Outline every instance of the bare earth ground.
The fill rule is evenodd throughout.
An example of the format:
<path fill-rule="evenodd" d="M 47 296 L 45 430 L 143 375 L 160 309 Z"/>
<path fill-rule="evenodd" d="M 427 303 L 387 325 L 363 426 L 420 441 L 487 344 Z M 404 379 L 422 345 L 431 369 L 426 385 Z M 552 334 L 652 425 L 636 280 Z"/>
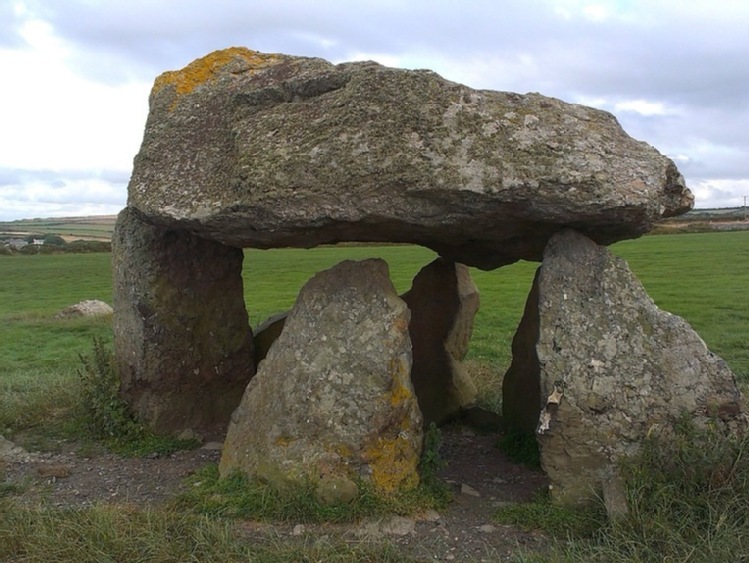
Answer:
<path fill-rule="evenodd" d="M 492 515 L 499 507 L 512 503 L 527 501 L 536 491 L 546 486 L 545 475 L 510 462 L 496 447 L 498 434 L 479 434 L 467 427 L 455 425 L 443 428 L 440 455 L 448 463 L 440 476 L 454 488 L 455 499 L 443 513 L 429 513 L 410 518 L 394 517 L 345 525 L 284 525 L 243 522 L 241 528 L 253 542 L 282 538 L 286 541 L 306 541 L 313 540 L 356 542 L 388 541 L 412 556 L 425 561 L 507 561 L 520 549 L 543 550 L 549 540 L 540 533 L 523 531 L 493 522 Z M 83 507 L 98 503 L 127 503 L 141 506 L 156 505 L 167 502 L 186 487 L 184 479 L 204 466 L 218 461 L 221 451 L 204 448 L 180 452 L 165 457 L 125 458 L 109 453 L 81 453 L 68 444 L 62 444 L 60 453 L 33 453 L 3 462 L 6 482 L 19 485 L 18 501 L 31 504 L 40 502 L 57 507 Z"/>

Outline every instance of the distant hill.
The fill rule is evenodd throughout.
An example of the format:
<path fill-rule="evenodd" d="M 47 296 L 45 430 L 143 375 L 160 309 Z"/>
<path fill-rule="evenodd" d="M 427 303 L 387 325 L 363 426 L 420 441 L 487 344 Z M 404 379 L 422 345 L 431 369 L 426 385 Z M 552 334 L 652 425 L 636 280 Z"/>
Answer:
<path fill-rule="evenodd" d="M 100 216 L 26 219 L 0 223 L 0 247 L 4 241 L 16 238 L 27 238 L 36 234 L 41 238 L 48 235 L 59 236 L 67 242 L 76 240 L 110 242 L 117 215 L 102 215 Z M 658 233 L 701 232 L 708 231 L 739 230 L 749 230 L 749 218 L 747 208 L 736 207 L 734 208 L 714 208 L 694 209 L 683 215 L 660 221 L 653 232 Z"/>
<path fill-rule="evenodd" d="M 668 233 L 695 232 L 738 230 L 749 230 L 749 210 L 744 207 L 735 207 L 733 208 L 710 208 L 694 209 L 681 216 L 661 220 L 653 231 L 655 234 Z"/>
<path fill-rule="evenodd" d="M 76 240 L 98 241 L 107 242 L 111 241 L 116 215 L 103 215 L 101 216 L 31 219 L 18 220 L 9 222 L 0 222 L 0 239 L 6 239 L 14 237 L 27 237 L 33 235 L 56 235 L 68 242 Z"/>

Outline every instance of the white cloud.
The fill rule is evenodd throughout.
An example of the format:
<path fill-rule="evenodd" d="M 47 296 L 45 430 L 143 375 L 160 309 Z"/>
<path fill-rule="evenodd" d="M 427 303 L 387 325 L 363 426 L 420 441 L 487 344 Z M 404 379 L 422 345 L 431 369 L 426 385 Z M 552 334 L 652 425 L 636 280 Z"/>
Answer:
<path fill-rule="evenodd" d="M 114 214 L 123 208 L 126 202 L 126 191 L 127 175 L 122 173 L 98 173 L 91 171 L 18 170 L 0 168 L 0 221 L 34 217 L 47 217 L 94 214 Z M 83 209 L 96 211 L 96 213 L 77 211 Z"/>
<path fill-rule="evenodd" d="M 140 143 L 147 110 L 147 99 L 150 83 L 132 83 L 116 87 L 90 81 L 76 74 L 66 66 L 70 50 L 66 44 L 53 35 L 51 27 L 43 22 L 32 21 L 25 24 L 21 32 L 29 46 L 23 50 L 0 49 L 0 66 L 5 76 L 24 77 L 14 88 L 0 88 L 0 121 L 7 134 L 0 137 L 0 165 L 21 168 L 44 168 L 73 169 L 86 168 L 129 170 Z"/>
<path fill-rule="evenodd" d="M 698 207 L 739 207 L 743 206 L 749 202 L 749 179 L 705 179 L 697 182 L 689 187 L 694 193 Z"/>
<path fill-rule="evenodd" d="M 631 100 L 614 103 L 614 112 L 633 112 L 645 116 L 649 116 L 666 115 L 674 111 L 666 107 L 663 103 L 644 100 Z"/>

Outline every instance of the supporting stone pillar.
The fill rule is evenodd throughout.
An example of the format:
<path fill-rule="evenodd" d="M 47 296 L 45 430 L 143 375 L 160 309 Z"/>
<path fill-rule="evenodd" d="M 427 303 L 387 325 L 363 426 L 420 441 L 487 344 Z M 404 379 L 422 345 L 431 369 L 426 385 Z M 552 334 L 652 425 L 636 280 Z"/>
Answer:
<path fill-rule="evenodd" d="M 503 379 L 502 397 L 502 419 L 507 431 L 524 434 L 535 434 L 542 405 L 540 393 L 540 381 L 539 364 L 536 348 L 539 336 L 538 281 L 540 269 L 535 274 L 532 286 L 525 306 L 524 313 L 512 342 L 512 362 Z"/>
<path fill-rule="evenodd" d="M 411 346 L 408 329 L 410 311 L 397 294 L 389 278 L 387 264 L 378 258 L 360 262 L 346 261 L 316 275 L 303 287 L 279 337 L 259 366 L 258 372 L 248 386 L 241 404 L 233 414 L 221 457 L 220 472 L 223 477 L 237 471 L 265 481 L 278 488 L 302 486 L 309 482 L 315 485 L 321 501 L 333 503 L 348 500 L 357 494 L 356 479 L 370 480 L 375 490 L 387 494 L 396 490 L 412 488 L 418 484 L 417 468 L 422 448 L 422 421 L 409 376 L 411 365 Z"/>
<path fill-rule="evenodd" d="M 530 427 L 531 415 L 538 412 L 536 430 L 542 465 L 552 484 L 552 498 L 557 502 L 573 505 L 592 501 L 600 495 L 612 502 L 620 461 L 638 453 L 649 433 L 668 429 L 686 415 L 696 426 L 713 425 L 726 432 L 744 431 L 748 420 L 734 375 L 723 360 L 711 353 L 693 329 L 681 318 L 659 309 L 623 260 L 612 255 L 610 251 L 575 231 L 565 230 L 550 238 L 521 326 L 532 329 L 513 343 L 513 366 L 523 366 L 522 357 L 530 358 L 522 377 L 508 386 L 515 391 L 503 398 L 508 407 L 516 410 L 523 404 L 523 410 L 510 418 L 524 428 Z M 530 396 L 517 397 L 521 390 Z"/>
<path fill-rule="evenodd" d="M 116 368 L 121 376 L 121 393 L 138 417 L 158 433 L 176 435 L 188 429 L 205 437 L 217 437 L 222 435 L 254 371 L 252 356 L 252 336 L 244 303 L 241 273 L 243 256 L 242 250 L 199 238 L 185 231 L 166 230 L 143 222 L 133 208 L 125 208 L 118 217 L 113 240 L 114 313 L 114 345 Z"/>
<path fill-rule="evenodd" d="M 469 346 L 475 315 L 479 307 L 479 294 L 466 266 L 439 257 L 423 268 L 414 279 L 412 288 L 402 296 L 411 311 L 411 323 L 409 328 L 413 349 L 413 364 L 411 377 L 425 425 L 434 422 L 439 424 L 457 415 L 462 408 L 475 403 L 477 391 L 462 363 Z"/>

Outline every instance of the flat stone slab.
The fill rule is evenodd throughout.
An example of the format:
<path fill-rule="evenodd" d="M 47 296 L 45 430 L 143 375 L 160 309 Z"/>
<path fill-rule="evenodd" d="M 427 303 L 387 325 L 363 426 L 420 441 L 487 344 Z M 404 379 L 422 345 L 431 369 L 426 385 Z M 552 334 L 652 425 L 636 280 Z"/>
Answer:
<path fill-rule="evenodd" d="M 403 242 L 427 246 L 450 260 L 489 269 L 521 259 L 539 260 L 549 238 L 563 226 L 575 228 L 602 245 L 648 232 L 659 218 L 686 212 L 694 201 L 674 163 L 650 146 L 629 137 L 610 113 L 539 95 L 477 90 L 445 80 L 433 72 L 392 69 L 370 62 L 332 64 L 322 59 L 260 53 L 239 47 L 211 53 L 180 70 L 161 74 L 153 87 L 144 139 L 130 181 L 128 205 L 138 209 L 146 221 L 164 227 L 190 230 L 201 237 L 237 247 L 307 247 L 342 241 Z"/>

